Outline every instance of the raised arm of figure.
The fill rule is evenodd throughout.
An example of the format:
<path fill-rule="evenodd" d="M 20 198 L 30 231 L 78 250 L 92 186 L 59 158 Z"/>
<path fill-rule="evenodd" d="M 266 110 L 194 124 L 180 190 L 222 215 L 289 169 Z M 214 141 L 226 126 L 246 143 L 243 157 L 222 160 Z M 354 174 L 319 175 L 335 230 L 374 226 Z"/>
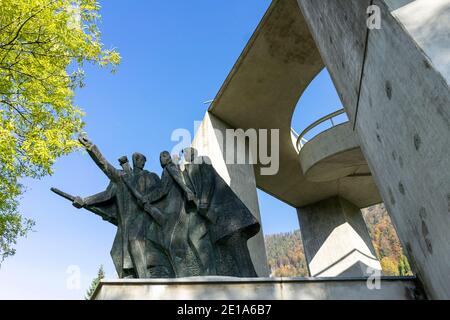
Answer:
<path fill-rule="evenodd" d="M 80 135 L 78 139 L 81 144 L 83 145 L 90 156 L 97 165 L 106 175 L 110 180 L 117 182 L 120 180 L 120 170 L 116 169 L 112 164 L 110 164 L 102 154 L 96 145 L 85 135 Z"/>

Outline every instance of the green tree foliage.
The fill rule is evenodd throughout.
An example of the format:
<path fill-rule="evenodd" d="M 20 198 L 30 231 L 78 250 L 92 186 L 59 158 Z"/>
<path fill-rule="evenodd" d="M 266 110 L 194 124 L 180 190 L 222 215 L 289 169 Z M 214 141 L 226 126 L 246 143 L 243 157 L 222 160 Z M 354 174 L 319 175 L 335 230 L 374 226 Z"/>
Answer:
<path fill-rule="evenodd" d="M 406 256 L 402 255 L 398 263 L 398 274 L 401 276 L 412 276 L 413 274 L 411 268 L 407 259 Z"/>
<path fill-rule="evenodd" d="M 384 256 L 380 261 L 382 268 L 384 274 L 387 275 L 393 276 L 394 275 L 398 275 L 398 266 L 396 261 L 393 257 L 389 256 Z"/>
<path fill-rule="evenodd" d="M 366 222 L 374 247 L 377 256 L 381 263 L 384 275 L 395 276 L 407 276 L 413 274 L 408 261 L 403 252 L 399 239 L 383 203 L 379 205 L 376 205 L 363 210 L 363 216 Z"/>
<path fill-rule="evenodd" d="M 89 289 L 88 289 L 86 293 L 85 300 L 90 300 L 94 293 L 97 287 L 101 280 L 105 278 L 104 269 L 103 270 L 103 265 L 100 265 L 96 278 L 94 278 Z"/>
<path fill-rule="evenodd" d="M 375 250 L 377 256 L 380 261 L 384 274 L 392 276 L 406 276 L 413 275 L 408 261 L 404 254 L 395 230 L 387 212 L 383 205 L 377 205 L 363 210 L 363 215 L 369 230 Z M 283 233 L 265 236 L 265 240 L 268 262 L 272 272 L 272 276 L 283 276 L 287 277 L 304 276 L 308 275 L 304 252 L 301 242 L 301 234 L 299 229 L 291 233 Z"/>
<path fill-rule="evenodd" d="M 301 241 L 301 235 L 299 230 L 294 231 L 294 232 L 269 235 L 265 237 L 265 242 L 268 259 L 268 263 L 271 270 L 272 276 L 279 277 L 283 276 L 287 277 L 302 276 L 307 276 L 308 274 L 307 266 Z"/>
<path fill-rule="evenodd" d="M 109 66 L 114 71 L 120 60 L 119 54 L 114 50 L 106 50 L 100 41 L 99 22 L 99 5 L 96 0 L 0 0 L 0 264 L 6 256 L 14 254 L 14 246 L 18 237 L 23 236 L 32 228 L 33 222 L 23 217 L 17 210 L 18 198 L 25 190 L 19 181 L 24 177 L 39 178 L 52 173 L 52 166 L 57 158 L 73 151 L 79 147 L 74 137 L 83 127 L 82 112 L 74 103 L 74 89 L 83 86 L 83 64 L 87 62 L 103 67 Z"/>

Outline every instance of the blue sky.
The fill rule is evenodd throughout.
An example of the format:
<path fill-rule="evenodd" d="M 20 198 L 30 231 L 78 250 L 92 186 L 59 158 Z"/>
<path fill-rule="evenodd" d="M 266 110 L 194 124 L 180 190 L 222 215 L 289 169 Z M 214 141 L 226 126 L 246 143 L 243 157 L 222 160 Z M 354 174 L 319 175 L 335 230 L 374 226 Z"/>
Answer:
<path fill-rule="evenodd" d="M 103 70 L 86 65 L 86 87 L 77 92 L 76 102 L 85 112 L 86 132 L 113 164 L 122 155 L 130 155 L 137 150 L 148 157 L 147 169 L 159 173 L 158 155 L 161 150 L 169 150 L 177 143 L 170 140 L 171 133 L 178 128 L 194 129 L 194 121 L 201 121 L 208 106 L 202 103 L 214 97 L 269 5 L 269 0 L 162 1 L 136 0 L 126 2 L 116 0 L 101 2 L 103 42 L 118 49 L 123 59 L 116 75 Z M 27 192 L 21 200 L 20 212 L 36 221 L 35 231 L 18 243 L 16 256 L 7 259 L 0 270 L 0 299 L 20 298 L 29 299 L 81 299 L 100 265 L 104 265 L 107 277 L 116 277 L 109 253 L 115 233 L 115 228 L 89 212 L 73 208 L 70 203 L 50 193 L 50 187 L 55 186 L 75 195 L 86 196 L 105 190 L 107 179 L 86 154 L 80 152 L 62 158 L 56 163 L 54 175 L 38 181 L 26 180 Z M 338 109 L 341 105 L 327 72 L 323 71 L 301 98 L 293 120 L 293 126 L 298 132 L 321 116 Z M 293 230 L 299 227 L 295 209 L 259 191 L 263 227 L 266 234 Z M 76 266 L 80 272 L 80 288 L 68 289 L 67 282 L 70 278 L 69 266 Z"/>

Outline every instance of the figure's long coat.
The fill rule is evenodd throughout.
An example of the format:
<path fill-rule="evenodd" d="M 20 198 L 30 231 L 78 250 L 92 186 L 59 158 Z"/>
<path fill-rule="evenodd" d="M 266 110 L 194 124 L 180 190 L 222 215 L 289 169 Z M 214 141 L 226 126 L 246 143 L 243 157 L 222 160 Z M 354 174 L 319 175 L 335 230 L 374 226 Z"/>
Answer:
<path fill-rule="evenodd" d="M 148 247 L 157 245 L 157 248 L 148 248 L 147 265 L 149 266 L 167 265 L 166 259 L 161 259 L 160 246 L 157 227 L 155 223 L 145 211 L 137 205 L 136 201 L 129 192 L 128 189 L 122 181 L 110 182 L 105 192 L 87 198 L 86 203 L 89 207 L 105 220 L 117 226 L 117 230 L 113 244 L 110 253 L 117 272 L 121 279 L 126 275 L 124 270 L 134 268 L 129 250 L 129 240 L 134 239 L 146 239 L 153 242 Z M 134 177 L 135 185 L 140 186 L 140 192 L 151 189 L 160 183 L 158 176 L 147 171 L 142 171 L 138 177 Z M 125 173 L 121 172 L 121 175 Z"/>
<path fill-rule="evenodd" d="M 197 251 L 201 252 L 207 238 L 210 240 L 216 252 L 216 274 L 229 276 L 252 277 L 257 276 L 248 251 L 247 241 L 259 232 L 260 224 L 245 205 L 215 170 L 207 157 L 200 157 L 195 159 L 194 163 L 186 164 L 184 174 L 186 183 L 190 189 L 194 191 L 199 201 L 199 208 L 205 207 L 207 210 L 199 210 L 195 213 L 189 215 L 189 232 L 192 243 L 198 246 Z"/>
<path fill-rule="evenodd" d="M 143 170 L 137 172 L 125 173 L 125 171 L 116 169 L 105 159 L 96 146 L 93 146 L 88 152 L 91 157 L 111 181 L 106 191 L 100 193 L 86 198 L 85 203 L 93 211 L 106 220 L 117 226 L 117 231 L 112 248 L 110 253 L 119 277 L 122 278 L 129 275 L 128 270 L 133 270 L 134 268 L 130 252 L 130 240 L 136 239 L 147 240 L 152 240 L 152 234 L 148 232 L 154 222 L 148 213 L 138 205 L 136 200 L 129 190 L 122 178 L 124 175 L 129 174 L 133 179 L 132 183 L 138 191 L 144 194 L 153 188 L 160 184 L 160 179 L 156 174 Z M 160 249 L 155 247 L 155 243 L 148 243 L 146 250 L 148 254 L 147 259 L 147 266 L 152 266 L 167 265 L 168 263 Z"/>
<path fill-rule="evenodd" d="M 157 208 L 164 216 L 165 221 L 161 228 L 159 241 L 167 248 L 175 273 L 176 277 L 186 277 L 203 275 L 202 271 L 189 242 L 188 227 L 188 214 L 186 210 L 186 193 L 191 191 L 186 188 L 183 179 L 182 174 L 178 166 L 172 163 L 168 163 L 163 170 L 159 187 L 152 189 L 151 193 L 146 195 L 146 202 L 151 203 L 151 207 Z"/>

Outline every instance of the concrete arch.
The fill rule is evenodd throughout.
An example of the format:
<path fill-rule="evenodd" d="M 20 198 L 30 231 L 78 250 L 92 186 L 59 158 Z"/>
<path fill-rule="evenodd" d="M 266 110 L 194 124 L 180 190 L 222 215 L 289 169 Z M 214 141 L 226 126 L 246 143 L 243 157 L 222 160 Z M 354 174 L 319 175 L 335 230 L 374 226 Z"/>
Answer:
<path fill-rule="evenodd" d="M 296 208 L 335 196 L 341 196 L 361 208 L 381 201 L 371 176 L 323 182 L 308 181 L 303 173 L 296 148 L 292 145 L 291 130 L 292 118 L 299 98 L 313 80 L 325 66 L 308 26 L 295 0 L 275 0 L 271 5 L 219 91 L 214 101 L 210 107 L 209 112 L 233 128 L 250 129 L 279 129 L 280 141 L 279 149 L 280 159 L 279 171 L 276 175 L 266 176 L 260 174 L 261 163 L 254 165 L 257 187 Z M 361 185 L 355 188 L 354 183 Z"/>

